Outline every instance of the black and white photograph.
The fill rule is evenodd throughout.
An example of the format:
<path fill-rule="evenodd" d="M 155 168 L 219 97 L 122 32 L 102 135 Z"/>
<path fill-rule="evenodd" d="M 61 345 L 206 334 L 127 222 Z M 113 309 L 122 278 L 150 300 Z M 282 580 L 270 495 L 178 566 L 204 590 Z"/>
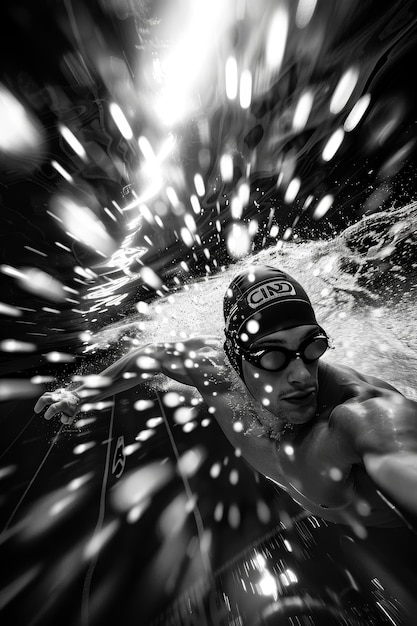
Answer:
<path fill-rule="evenodd" d="M 0 12 L 0 623 L 5 626 L 414 626 L 417 622 L 417 330 L 417 4 L 410 0 L 5 0 Z"/>

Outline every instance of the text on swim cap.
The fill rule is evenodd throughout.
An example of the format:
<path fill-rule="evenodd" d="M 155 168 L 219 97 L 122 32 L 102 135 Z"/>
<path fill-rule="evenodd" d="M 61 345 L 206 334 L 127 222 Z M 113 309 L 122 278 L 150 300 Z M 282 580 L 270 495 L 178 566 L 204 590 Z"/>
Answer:
<path fill-rule="evenodd" d="M 273 280 L 258 287 L 250 292 L 247 297 L 247 304 L 253 309 L 255 309 L 262 305 L 266 302 L 272 300 L 277 299 L 283 296 L 292 295 L 297 295 L 294 287 L 290 282 L 283 280 Z"/>

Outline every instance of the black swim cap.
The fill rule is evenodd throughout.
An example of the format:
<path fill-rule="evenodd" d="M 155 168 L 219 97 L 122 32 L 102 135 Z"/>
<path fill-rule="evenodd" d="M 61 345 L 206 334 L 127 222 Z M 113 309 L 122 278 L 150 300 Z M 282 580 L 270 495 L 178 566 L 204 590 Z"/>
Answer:
<path fill-rule="evenodd" d="M 310 299 L 300 283 L 283 271 L 272 266 L 261 265 L 252 267 L 241 272 L 233 279 L 225 295 L 224 300 L 225 333 L 226 337 L 225 350 L 230 362 L 242 377 L 242 368 L 241 359 L 238 355 L 239 346 L 247 349 L 258 339 L 273 332 L 291 328 L 302 325 L 318 325 Z"/>

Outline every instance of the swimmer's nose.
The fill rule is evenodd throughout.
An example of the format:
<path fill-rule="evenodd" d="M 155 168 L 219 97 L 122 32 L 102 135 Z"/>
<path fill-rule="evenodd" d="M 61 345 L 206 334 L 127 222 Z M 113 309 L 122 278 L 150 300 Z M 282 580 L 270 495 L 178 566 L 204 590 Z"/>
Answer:
<path fill-rule="evenodd" d="M 291 384 L 304 384 L 312 379 L 312 375 L 308 367 L 304 362 L 300 356 L 298 356 L 292 359 L 287 368 L 287 373 L 288 379 Z"/>

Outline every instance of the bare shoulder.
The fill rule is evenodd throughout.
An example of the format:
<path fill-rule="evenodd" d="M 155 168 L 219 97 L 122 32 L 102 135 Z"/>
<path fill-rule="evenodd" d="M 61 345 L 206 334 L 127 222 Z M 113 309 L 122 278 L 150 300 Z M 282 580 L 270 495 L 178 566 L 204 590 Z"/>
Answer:
<path fill-rule="evenodd" d="M 363 393 L 359 393 L 348 400 L 335 407 L 331 415 L 330 424 L 340 435 L 349 441 L 353 449 L 362 457 L 366 452 L 388 453 L 401 450 L 406 451 L 417 451 L 417 403 L 405 397 L 394 389 L 377 387 Z"/>
<path fill-rule="evenodd" d="M 417 449 L 417 404 L 404 396 L 390 384 L 376 377 L 361 373 L 349 367 L 337 365 L 326 365 L 322 372 L 323 385 L 326 389 L 325 399 L 332 408 L 328 421 L 330 430 L 352 459 L 362 460 L 367 452 L 387 453 L 402 449 L 406 450 Z"/>
<path fill-rule="evenodd" d="M 393 385 L 375 376 L 362 373 L 351 367 L 341 364 L 332 364 L 321 362 L 319 367 L 324 373 L 325 377 L 330 380 L 332 385 L 338 385 L 342 386 L 346 389 L 354 390 L 356 396 L 366 394 L 369 389 L 387 390 L 400 393 Z M 374 395 L 374 390 L 370 392 Z"/>

